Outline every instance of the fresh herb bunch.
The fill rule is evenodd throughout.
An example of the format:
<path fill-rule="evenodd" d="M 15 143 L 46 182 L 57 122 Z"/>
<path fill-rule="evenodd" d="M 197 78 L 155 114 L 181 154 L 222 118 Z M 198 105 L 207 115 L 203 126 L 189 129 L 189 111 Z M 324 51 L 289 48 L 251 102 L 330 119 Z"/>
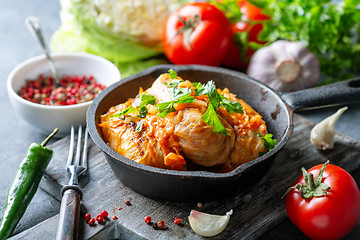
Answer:
<path fill-rule="evenodd" d="M 213 5 L 215 6 L 223 12 L 230 23 L 234 23 L 242 21 L 242 16 L 243 14 L 241 12 L 238 4 L 239 0 L 225 0 L 221 1 L 215 0 L 210 0 L 209 2 Z"/>
<path fill-rule="evenodd" d="M 322 0 L 317 1 L 311 0 L 248 0 L 253 4 L 261 8 L 266 15 L 271 16 L 269 21 L 264 22 L 264 29 L 260 34 L 260 38 L 266 40 L 270 43 L 280 39 L 286 39 L 292 41 L 302 41 L 314 54 L 318 56 L 321 66 L 322 75 L 326 77 L 324 83 L 347 79 L 353 75 L 351 73 L 359 73 L 360 59 L 360 4 L 359 0 L 346 0 L 342 1 Z"/>

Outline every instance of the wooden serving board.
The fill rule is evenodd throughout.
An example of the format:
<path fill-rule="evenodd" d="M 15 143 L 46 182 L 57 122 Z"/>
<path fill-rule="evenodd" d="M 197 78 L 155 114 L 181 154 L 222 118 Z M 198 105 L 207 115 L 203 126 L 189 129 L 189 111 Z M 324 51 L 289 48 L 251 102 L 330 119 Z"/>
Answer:
<path fill-rule="evenodd" d="M 303 166 L 307 169 L 319 163 L 323 163 L 328 159 L 332 163 L 342 167 L 350 172 L 360 168 L 360 144 L 349 137 L 336 133 L 334 150 L 319 151 L 310 143 L 309 136 L 314 123 L 298 115 L 295 115 L 295 129 L 289 141 L 285 147 L 277 156 L 266 176 L 251 188 L 241 192 L 235 196 L 229 197 L 223 196 L 218 200 L 202 202 L 202 207 L 198 207 L 196 202 L 174 202 L 160 201 L 148 198 L 137 193 L 122 184 L 112 172 L 103 154 L 94 143 L 89 144 L 89 169 L 87 175 L 82 181 L 84 194 L 82 202 L 83 211 L 94 216 L 106 209 L 109 213 L 109 219 L 106 224 L 90 227 L 81 219 L 80 239 L 204 239 L 194 233 L 189 225 L 187 218 L 191 210 L 194 209 L 213 214 L 224 214 L 233 208 L 233 214 L 228 225 L 224 231 L 211 239 L 254 239 L 260 236 L 286 218 L 286 214 L 284 204 L 285 200 L 281 198 L 287 189 L 301 174 L 300 170 Z M 68 152 L 69 137 L 66 137 L 50 146 L 54 151 L 54 157 L 46 171 L 46 175 L 41 183 L 41 187 L 60 200 L 60 187 L 68 182 L 65 173 L 65 164 Z M 57 215 L 15 236 L 14 239 L 55 239 L 58 222 L 58 215 Z M 164 220 L 168 227 L 168 230 L 156 230 L 142 220 L 147 215 L 151 216 L 153 221 Z M 184 222 L 183 226 L 178 226 L 173 223 L 174 217 L 182 218 Z M 118 220 L 111 220 L 112 215 L 117 215 Z M 127 200 L 131 202 L 131 207 L 124 204 Z"/>

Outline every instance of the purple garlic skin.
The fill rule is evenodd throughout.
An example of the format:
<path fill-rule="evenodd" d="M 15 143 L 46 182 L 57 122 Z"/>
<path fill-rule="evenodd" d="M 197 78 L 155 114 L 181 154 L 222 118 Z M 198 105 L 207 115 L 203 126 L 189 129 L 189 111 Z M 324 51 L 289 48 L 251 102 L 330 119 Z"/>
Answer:
<path fill-rule="evenodd" d="M 292 42 L 284 40 L 278 40 L 268 46 L 261 48 L 255 52 L 250 61 L 247 73 L 250 77 L 262 82 L 275 90 L 283 92 L 289 92 L 296 91 L 312 87 L 319 81 L 321 71 L 320 70 L 320 65 L 317 57 L 301 42 Z"/>

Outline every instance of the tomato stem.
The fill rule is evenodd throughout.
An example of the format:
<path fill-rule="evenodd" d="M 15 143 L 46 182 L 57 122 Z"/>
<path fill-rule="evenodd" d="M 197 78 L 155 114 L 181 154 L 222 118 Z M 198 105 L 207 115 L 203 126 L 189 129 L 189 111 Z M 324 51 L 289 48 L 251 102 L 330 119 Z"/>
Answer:
<path fill-rule="evenodd" d="M 308 199 L 314 197 L 319 197 L 327 195 L 327 192 L 331 189 L 330 186 L 322 182 L 323 180 L 323 173 L 326 167 L 329 163 L 329 161 L 327 161 L 321 168 L 318 175 L 314 181 L 314 177 L 312 173 L 308 173 L 304 168 L 301 169 L 303 173 L 303 177 L 305 182 L 305 184 L 303 185 L 299 183 L 294 186 L 290 187 L 283 196 L 282 198 L 288 194 L 292 189 L 297 189 L 299 192 L 300 196 L 304 199 Z"/>
<path fill-rule="evenodd" d="M 311 172 L 308 176 L 308 183 L 307 183 L 309 187 L 309 190 L 313 191 L 316 187 L 313 175 Z"/>
<path fill-rule="evenodd" d="M 184 37 L 183 38 L 185 47 L 189 50 L 191 50 L 190 40 L 190 36 L 192 32 L 193 32 L 195 28 L 201 21 L 201 15 L 197 14 L 195 15 L 186 21 L 178 15 L 177 15 L 179 19 L 184 25 L 185 26 L 181 27 L 175 35 L 175 37 L 181 33 L 183 33 Z"/>

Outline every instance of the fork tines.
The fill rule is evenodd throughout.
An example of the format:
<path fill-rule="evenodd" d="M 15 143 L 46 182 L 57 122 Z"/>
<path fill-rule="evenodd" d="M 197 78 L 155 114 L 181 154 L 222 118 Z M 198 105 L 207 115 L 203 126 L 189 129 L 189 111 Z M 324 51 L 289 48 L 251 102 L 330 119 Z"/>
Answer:
<path fill-rule="evenodd" d="M 87 153 L 88 131 L 86 127 L 83 133 L 83 128 L 80 124 L 78 128 L 77 139 L 76 152 L 74 161 L 74 153 L 75 133 L 75 128 L 73 125 L 71 128 L 70 145 L 68 158 L 66 166 L 67 168 L 70 166 L 75 166 L 82 167 L 80 172 L 78 172 L 78 176 L 87 170 Z M 80 160 L 81 152 L 82 150 L 82 157 Z M 83 140 L 84 138 L 83 143 L 82 142 L 82 138 Z M 81 136 L 84 134 L 84 137 Z M 83 148 L 81 149 L 82 144 Z"/>

